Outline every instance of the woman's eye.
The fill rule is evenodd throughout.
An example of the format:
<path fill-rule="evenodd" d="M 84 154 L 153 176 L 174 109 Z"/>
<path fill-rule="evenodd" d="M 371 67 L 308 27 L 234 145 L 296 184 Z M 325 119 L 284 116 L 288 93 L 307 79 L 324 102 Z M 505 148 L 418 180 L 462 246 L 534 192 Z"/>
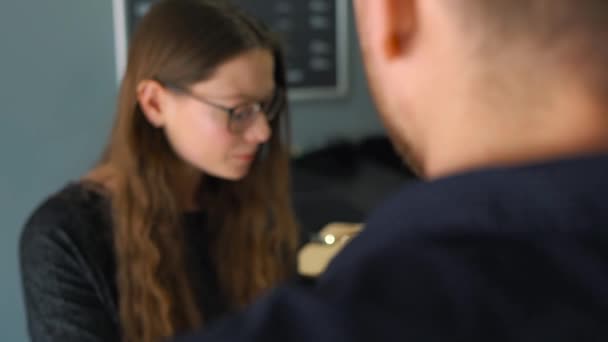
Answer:
<path fill-rule="evenodd" d="M 245 109 L 240 109 L 242 110 L 238 110 L 234 111 L 233 116 L 233 120 L 241 121 L 242 120 L 246 120 L 250 115 L 249 111 Z"/>

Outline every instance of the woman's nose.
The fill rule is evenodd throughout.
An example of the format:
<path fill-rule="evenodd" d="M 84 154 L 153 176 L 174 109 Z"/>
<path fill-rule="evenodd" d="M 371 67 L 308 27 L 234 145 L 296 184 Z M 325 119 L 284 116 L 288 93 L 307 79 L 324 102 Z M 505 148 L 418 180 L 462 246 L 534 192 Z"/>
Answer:
<path fill-rule="evenodd" d="M 248 142 L 259 144 L 264 143 L 270 139 L 272 132 L 272 130 L 264 112 L 259 112 L 255 117 L 253 122 L 250 126 L 245 133 L 245 137 Z"/>

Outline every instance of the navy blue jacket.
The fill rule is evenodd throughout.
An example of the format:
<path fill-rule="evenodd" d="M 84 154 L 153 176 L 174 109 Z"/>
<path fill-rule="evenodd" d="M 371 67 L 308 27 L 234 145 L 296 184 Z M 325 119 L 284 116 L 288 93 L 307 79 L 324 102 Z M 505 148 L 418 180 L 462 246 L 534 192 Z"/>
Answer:
<path fill-rule="evenodd" d="M 178 342 L 253 341 L 358 341 L 608 341 L 608 156 L 590 156 L 520 167 L 483 170 L 437 180 L 407 185 L 371 215 L 363 232 L 338 255 L 314 287 L 285 286 L 272 291 L 243 313 L 214 325 L 198 335 L 184 337 Z"/>

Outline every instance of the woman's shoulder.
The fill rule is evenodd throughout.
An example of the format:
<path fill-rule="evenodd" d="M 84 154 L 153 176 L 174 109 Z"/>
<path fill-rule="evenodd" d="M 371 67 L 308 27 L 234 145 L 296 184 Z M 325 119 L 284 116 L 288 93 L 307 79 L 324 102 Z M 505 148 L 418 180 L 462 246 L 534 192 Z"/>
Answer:
<path fill-rule="evenodd" d="M 68 335 L 113 334 L 118 323 L 115 282 L 115 269 L 109 203 L 109 199 L 99 191 L 83 182 L 68 184 L 58 191 L 44 199 L 32 213 L 26 223 L 20 237 L 19 258 L 25 303 L 31 323 L 30 332 L 46 340 L 49 329 L 56 330 L 62 336 L 67 334 L 65 322 L 69 322 L 71 331 Z"/>
<path fill-rule="evenodd" d="M 100 244 L 106 246 L 108 241 L 111 241 L 111 217 L 110 204 L 106 195 L 92 183 L 84 182 L 73 182 L 66 185 L 61 189 L 44 199 L 32 213 L 26 222 L 21 235 L 21 248 L 23 253 L 30 246 L 37 246 L 41 243 L 48 243 L 65 245 L 69 244 L 86 250 Z"/>

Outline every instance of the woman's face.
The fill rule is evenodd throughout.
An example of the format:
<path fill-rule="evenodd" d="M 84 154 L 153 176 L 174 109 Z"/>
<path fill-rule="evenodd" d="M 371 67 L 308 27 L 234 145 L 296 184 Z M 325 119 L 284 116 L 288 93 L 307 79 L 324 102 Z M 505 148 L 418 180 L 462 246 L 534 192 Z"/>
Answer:
<path fill-rule="evenodd" d="M 187 163 L 206 174 L 230 180 L 238 180 L 246 176 L 261 144 L 267 142 L 271 135 L 271 129 L 263 111 L 256 111 L 248 125 L 240 125 L 238 130 L 234 129 L 235 118 L 231 120 L 228 112 L 218 107 L 229 108 L 243 108 L 255 103 L 268 101 L 275 92 L 274 71 L 274 58 L 268 50 L 256 49 L 244 53 L 226 62 L 217 68 L 210 79 L 195 84 L 185 92 L 176 91 L 168 87 L 164 88 L 164 97 L 162 126 L 174 151 Z"/>

